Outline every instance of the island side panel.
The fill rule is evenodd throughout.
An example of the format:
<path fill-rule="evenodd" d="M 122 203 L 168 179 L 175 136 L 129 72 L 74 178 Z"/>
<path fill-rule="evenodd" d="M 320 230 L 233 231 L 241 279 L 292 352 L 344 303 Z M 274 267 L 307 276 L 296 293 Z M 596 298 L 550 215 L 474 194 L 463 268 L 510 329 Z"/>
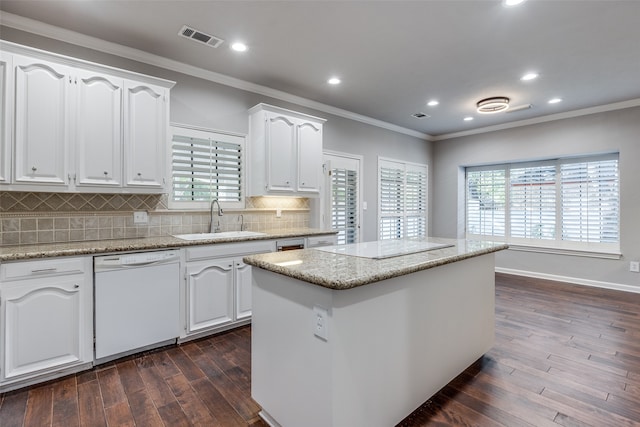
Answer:
<path fill-rule="evenodd" d="M 333 426 L 391 426 L 399 422 L 490 349 L 494 341 L 495 307 L 495 289 L 494 254 L 488 254 L 345 291 L 335 291 L 331 323 L 333 353 L 332 368 Z"/>
<path fill-rule="evenodd" d="M 253 398 L 271 418 L 283 426 L 327 427 L 332 425 L 331 392 L 331 353 L 329 343 L 314 336 L 313 306 L 317 305 L 330 310 L 332 303 L 332 291 L 324 288 L 254 267 L 252 289 L 252 367 L 251 386 Z"/>
<path fill-rule="evenodd" d="M 331 290 L 275 273 L 256 268 L 253 281 L 252 356 L 252 395 L 272 420 L 285 427 L 303 425 L 313 427 L 387 426 L 396 424 L 492 347 L 494 336 L 494 254 L 488 254 L 347 290 Z M 329 339 L 324 341 L 314 335 L 314 304 L 328 309 Z"/>

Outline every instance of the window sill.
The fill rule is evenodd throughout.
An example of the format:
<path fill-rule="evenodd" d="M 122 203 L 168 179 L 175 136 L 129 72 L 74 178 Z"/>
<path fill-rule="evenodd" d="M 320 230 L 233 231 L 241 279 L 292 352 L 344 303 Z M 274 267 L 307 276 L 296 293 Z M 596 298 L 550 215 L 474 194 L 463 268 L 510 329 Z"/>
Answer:
<path fill-rule="evenodd" d="M 509 250 L 529 252 L 576 256 L 605 259 L 622 259 L 622 254 L 618 251 L 591 250 L 570 248 L 559 248 L 535 246 L 509 243 Z"/>

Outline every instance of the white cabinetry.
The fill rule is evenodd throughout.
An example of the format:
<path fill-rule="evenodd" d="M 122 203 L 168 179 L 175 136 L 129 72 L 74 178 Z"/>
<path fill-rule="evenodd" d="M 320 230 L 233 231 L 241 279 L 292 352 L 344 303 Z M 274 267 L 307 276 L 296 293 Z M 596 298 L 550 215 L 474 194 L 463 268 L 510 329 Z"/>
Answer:
<path fill-rule="evenodd" d="M 19 183 L 36 183 L 48 185 L 67 186 L 67 160 L 70 120 L 70 89 L 71 69 L 67 66 L 47 61 L 14 55 L 15 79 L 15 181 Z"/>
<path fill-rule="evenodd" d="M 325 120 L 304 114 L 264 104 L 259 104 L 249 110 L 250 116 L 250 141 L 248 155 L 250 159 L 248 195 L 278 195 L 312 197 L 319 196 L 322 171 L 322 131 Z"/>
<path fill-rule="evenodd" d="M 11 103 L 13 99 L 13 56 L 0 50 L 0 184 L 4 184 L 10 182 L 11 176 L 11 166 L 12 150 L 11 152 L 13 107 Z"/>
<path fill-rule="evenodd" d="M 93 358 L 92 273 L 90 257 L 64 258 L 8 263 L 0 266 L 0 339 L 2 343 L 0 354 L 0 391 L 64 375 L 91 366 Z"/>
<path fill-rule="evenodd" d="M 275 241 L 256 241 L 249 242 L 222 244 L 186 248 L 185 289 L 185 327 L 181 338 L 197 336 L 245 323 L 251 317 L 251 266 L 242 263 L 242 257 L 248 255 L 275 251 Z"/>
<path fill-rule="evenodd" d="M 329 235 L 309 236 L 305 238 L 305 248 L 310 248 L 326 246 L 332 246 L 337 244 L 337 234 L 331 234 Z"/>
<path fill-rule="evenodd" d="M 127 187 L 163 188 L 164 172 L 164 160 L 166 145 L 158 141 L 166 142 L 167 136 L 168 111 L 166 107 L 167 103 L 167 91 L 162 87 L 137 83 L 132 81 L 126 81 L 125 121 L 125 163 L 126 167 L 125 182 Z"/>
<path fill-rule="evenodd" d="M 75 142 L 74 146 L 76 178 L 77 187 L 90 186 L 119 187 L 122 182 L 122 169 L 121 165 L 122 145 L 122 101 L 123 79 L 101 74 L 80 70 L 75 81 L 77 112 L 75 116 Z"/>
<path fill-rule="evenodd" d="M 164 192 L 165 156 L 169 115 L 169 90 L 174 83 L 158 79 L 24 47 L 1 41 L 0 71 L 14 70 L 2 76 L 4 85 L 1 95 L 8 108 L 3 109 L 3 118 L 7 126 L 2 129 L 3 144 L 12 145 L 14 153 L 13 176 L 4 178 L 8 166 L 4 155 L 0 169 L 0 184 L 7 184 L 8 190 L 29 191 L 138 193 L 160 193 Z M 11 75 L 15 75 L 15 82 L 11 82 Z"/>

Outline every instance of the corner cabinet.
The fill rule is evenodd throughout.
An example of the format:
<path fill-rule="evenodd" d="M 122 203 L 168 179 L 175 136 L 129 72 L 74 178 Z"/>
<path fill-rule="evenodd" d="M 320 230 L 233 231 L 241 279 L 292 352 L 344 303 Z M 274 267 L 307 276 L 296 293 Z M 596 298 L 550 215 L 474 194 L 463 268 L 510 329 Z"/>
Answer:
<path fill-rule="evenodd" d="M 251 316 L 251 284 L 252 278 L 251 267 L 242 261 L 243 256 L 275 251 L 275 240 L 210 245 L 186 248 L 185 253 L 186 263 L 184 277 L 184 329 L 180 340 L 197 338 L 215 332 L 247 323 Z"/>
<path fill-rule="evenodd" d="M 250 133 L 248 153 L 249 163 L 247 182 L 249 186 L 247 193 L 250 196 L 273 195 L 310 197 L 318 197 L 320 192 L 322 169 L 323 119 L 265 104 L 259 104 L 249 110 L 250 118 Z"/>
<path fill-rule="evenodd" d="M 0 42 L 0 70 L 3 74 L 2 103 L 10 107 L 3 110 L 2 151 L 12 150 L 14 162 L 8 165 L 4 155 L 0 167 L 0 188 L 19 191 L 89 192 L 128 193 L 162 193 L 165 189 L 165 165 L 169 120 L 169 90 L 175 83 L 37 50 L 7 42 Z"/>
<path fill-rule="evenodd" d="M 64 375 L 90 367 L 93 362 L 93 302 L 92 257 L 69 258 L 65 257 L 45 260 L 16 262 L 0 265 L 0 358 L 0 392 L 6 390 Z"/>

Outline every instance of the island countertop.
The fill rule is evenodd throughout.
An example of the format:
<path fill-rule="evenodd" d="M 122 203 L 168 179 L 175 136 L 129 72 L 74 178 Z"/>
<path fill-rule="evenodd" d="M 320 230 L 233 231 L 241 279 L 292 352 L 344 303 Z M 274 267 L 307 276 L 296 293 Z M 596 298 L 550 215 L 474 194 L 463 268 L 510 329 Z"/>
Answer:
<path fill-rule="evenodd" d="M 508 245 L 500 242 L 460 239 L 431 238 L 417 239 L 417 241 L 426 243 L 451 245 L 443 248 L 379 259 L 328 252 L 324 249 L 308 249 L 260 254 L 244 257 L 243 261 L 247 264 L 330 289 L 339 290 L 349 289 L 392 278 L 482 255 L 507 249 Z"/>

